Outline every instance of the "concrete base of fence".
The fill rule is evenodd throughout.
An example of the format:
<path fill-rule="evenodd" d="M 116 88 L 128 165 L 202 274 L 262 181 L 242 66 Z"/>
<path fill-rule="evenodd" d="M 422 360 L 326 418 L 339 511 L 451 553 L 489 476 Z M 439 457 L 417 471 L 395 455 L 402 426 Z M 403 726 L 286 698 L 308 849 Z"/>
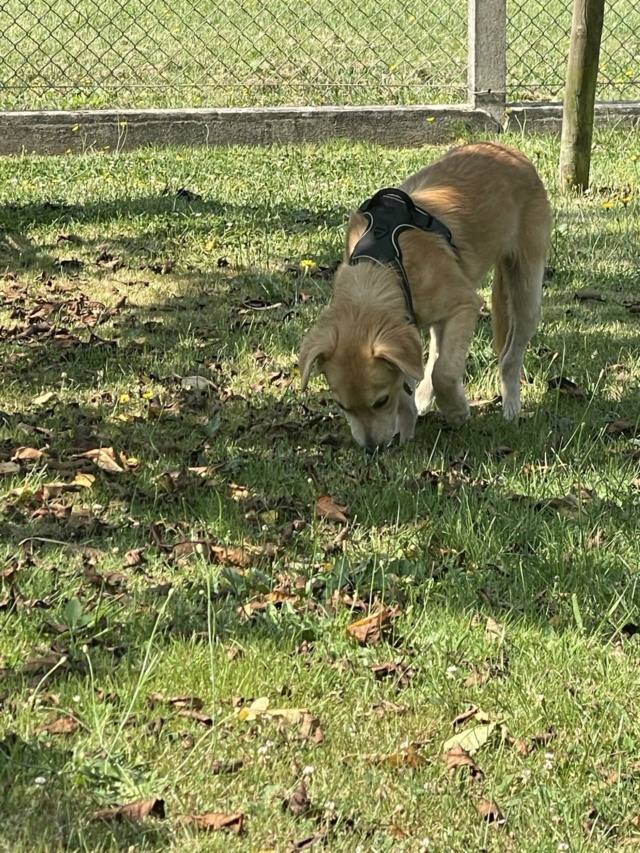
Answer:
<path fill-rule="evenodd" d="M 506 110 L 503 128 L 512 131 L 537 134 L 538 133 L 561 134 L 563 103 L 532 104 L 511 104 Z M 640 124 L 640 102 L 608 102 L 595 104 L 594 123 L 596 127 L 612 127 L 637 128 Z"/>
<path fill-rule="evenodd" d="M 470 131 L 493 136 L 501 131 L 500 124 L 486 112 L 465 106 L 342 107 L 209 109 L 118 111 L 98 110 L 90 111 L 8 112 L 0 113 L 0 156 L 26 153 L 57 154 L 102 150 L 122 151 L 148 145 L 216 146 L 237 144 L 254 145 L 313 143 L 336 139 L 366 141 L 396 147 L 408 147 L 451 142 Z M 543 132 L 560 133 L 562 117 L 562 104 L 521 104 L 508 107 L 503 127 L 512 130 L 536 133 Z M 602 103 L 596 106 L 596 124 L 636 126 L 640 123 L 640 103 Z"/>
<path fill-rule="evenodd" d="M 90 111 L 8 112 L 0 113 L 0 155 L 28 153 L 48 154 L 77 153 L 90 150 L 127 150 L 146 145 L 200 145 L 204 146 L 240 144 L 250 145 L 315 143 L 335 138 L 379 143 L 384 145 L 405 147 L 448 142 L 466 131 L 499 132 L 499 124 L 485 112 L 464 106 L 411 106 L 395 107 L 373 106 L 369 107 L 342 107 L 143 110 L 139 111 Z"/>

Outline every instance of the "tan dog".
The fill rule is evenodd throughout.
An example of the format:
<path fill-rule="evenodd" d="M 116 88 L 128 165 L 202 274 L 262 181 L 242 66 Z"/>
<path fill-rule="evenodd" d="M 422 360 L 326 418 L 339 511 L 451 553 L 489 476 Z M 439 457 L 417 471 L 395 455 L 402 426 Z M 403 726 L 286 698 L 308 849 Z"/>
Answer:
<path fill-rule="evenodd" d="M 425 413 L 435 401 L 451 427 L 459 427 L 469 418 L 469 405 L 461 383 L 466 357 L 482 302 L 476 290 L 493 267 L 492 316 L 493 344 L 499 359 L 504 418 L 511 419 L 520 412 L 520 378 L 524 353 L 539 321 L 544 267 L 549 247 L 552 218 L 546 191 L 532 163 L 518 150 L 487 142 L 460 146 L 406 180 L 399 188 L 409 194 L 408 207 L 391 198 L 416 224 L 404 225 L 393 239 L 401 261 L 390 263 L 370 259 L 368 246 L 359 262 L 350 264 L 354 251 L 376 232 L 375 221 L 362 208 L 352 214 L 348 226 L 344 259 L 335 275 L 333 300 L 303 341 L 299 361 L 304 391 L 314 364 L 324 374 L 337 405 L 344 411 L 356 443 L 369 450 L 389 444 L 398 433 L 401 441 L 412 439 L 418 413 Z M 424 368 L 420 329 L 430 328 L 429 354 Z M 423 228 L 429 214 L 436 219 L 432 229 Z"/>

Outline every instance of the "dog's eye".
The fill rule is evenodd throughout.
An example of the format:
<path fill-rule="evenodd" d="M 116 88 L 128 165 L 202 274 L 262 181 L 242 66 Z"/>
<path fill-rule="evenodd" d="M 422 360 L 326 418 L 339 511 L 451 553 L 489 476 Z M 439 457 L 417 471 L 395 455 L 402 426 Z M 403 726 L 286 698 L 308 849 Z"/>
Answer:
<path fill-rule="evenodd" d="M 373 404 L 373 408 L 376 409 L 380 409 L 384 407 L 388 402 L 389 400 L 389 396 L 387 395 L 378 400 Z"/>

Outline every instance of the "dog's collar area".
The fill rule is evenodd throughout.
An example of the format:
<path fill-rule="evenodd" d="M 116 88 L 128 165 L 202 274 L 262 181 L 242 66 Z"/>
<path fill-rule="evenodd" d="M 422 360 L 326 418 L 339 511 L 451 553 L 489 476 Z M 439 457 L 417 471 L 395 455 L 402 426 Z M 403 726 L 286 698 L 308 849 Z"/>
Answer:
<path fill-rule="evenodd" d="M 398 240 L 399 235 L 408 230 L 422 230 L 440 235 L 455 249 L 451 232 L 448 227 L 425 210 L 416 205 L 409 194 L 398 188 L 384 188 L 363 203 L 358 210 L 364 215 L 368 222 L 367 229 L 356 245 L 349 259 L 349 264 L 354 265 L 364 260 L 369 260 L 383 265 L 396 267 L 400 273 L 409 319 L 412 324 L 417 324 L 411 291 Z"/>

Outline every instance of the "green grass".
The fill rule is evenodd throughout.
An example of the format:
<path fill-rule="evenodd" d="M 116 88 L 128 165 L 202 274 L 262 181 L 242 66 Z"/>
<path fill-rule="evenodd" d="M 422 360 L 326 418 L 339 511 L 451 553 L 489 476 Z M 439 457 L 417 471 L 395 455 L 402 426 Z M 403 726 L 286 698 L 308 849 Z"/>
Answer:
<path fill-rule="evenodd" d="M 620 851 L 638 832 L 639 690 L 639 317 L 624 306 L 639 295 L 637 138 L 601 131 L 595 142 L 591 195 L 567 201 L 554 192 L 558 153 L 554 140 L 511 139 L 533 158 L 552 193 L 557 216 L 542 324 L 527 356 L 523 419 L 506 424 L 497 406 L 480 404 L 462 432 L 446 431 L 436 414 L 419 421 L 415 442 L 369 459 L 355 446 L 319 378 L 301 395 L 295 365 L 300 338 L 329 297 L 329 282 L 315 273 L 340 255 L 347 211 L 373 191 L 436 158 L 440 149 L 390 150 L 368 145 L 163 151 L 0 160 L 2 303 L 0 310 L 0 555 L 0 849 L 10 851 L 286 851 L 317 833 L 325 838 L 312 848 L 333 851 Z M 485 776 L 478 781 L 448 775 L 441 755 L 454 719 L 474 704 L 496 725 L 474 757 Z M 472 346 L 466 380 L 470 397 L 489 402 L 498 388 L 488 320 L 482 319 Z M 322 743 L 304 737 L 299 720 L 241 719 L 238 698 L 269 698 L 272 708 L 305 709 L 320 721 Z M 167 818 L 104 823 L 91 818 L 96 810 L 149 797 L 164 798 Z M 379 644 L 358 645 L 344 629 L 380 606 L 400 610 Z M 181 815 L 243 812 L 246 834 L 201 833 L 181 824 Z M 315 500 L 325 493 L 350 508 L 344 546 L 333 545 L 344 524 L 314 517 Z M 109 474 L 78 453 L 114 447 L 121 470 Z M 482 795 L 498 804 L 507 822 L 487 824 L 476 809 Z M 303 778 L 312 806 L 301 815 L 284 806 Z M 37 733 L 38 728 L 66 714 L 81 725 L 68 734 Z M 199 699 L 201 722 L 165 700 L 180 695 Z M 583 389 L 577 398 L 548 387 L 560 375 Z M 244 761 L 236 774 L 214 773 L 215 761 Z M 372 665 L 401 662 L 388 678 L 376 679 Z M 575 300 L 583 289 L 595 290 L 605 302 Z M 505 628 L 486 632 L 489 616 Z M 477 716 L 460 728 L 485 725 Z"/>
<path fill-rule="evenodd" d="M 264 3 L 223 0 L 195 3 L 191 0 L 103 0 L 7 0 L 0 9 L 0 50 L 3 57 L 1 109 L 61 109 L 110 108 L 461 103 L 467 101 L 467 4 L 463 0 L 434 4 L 411 4 L 403 0 L 381 3 L 363 0 Z M 509 2 L 507 9 L 508 100 L 561 100 L 571 22 L 570 5 L 556 1 Z M 601 55 L 598 97 L 602 101 L 639 99 L 640 10 L 634 0 L 616 0 L 607 6 Z"/>

